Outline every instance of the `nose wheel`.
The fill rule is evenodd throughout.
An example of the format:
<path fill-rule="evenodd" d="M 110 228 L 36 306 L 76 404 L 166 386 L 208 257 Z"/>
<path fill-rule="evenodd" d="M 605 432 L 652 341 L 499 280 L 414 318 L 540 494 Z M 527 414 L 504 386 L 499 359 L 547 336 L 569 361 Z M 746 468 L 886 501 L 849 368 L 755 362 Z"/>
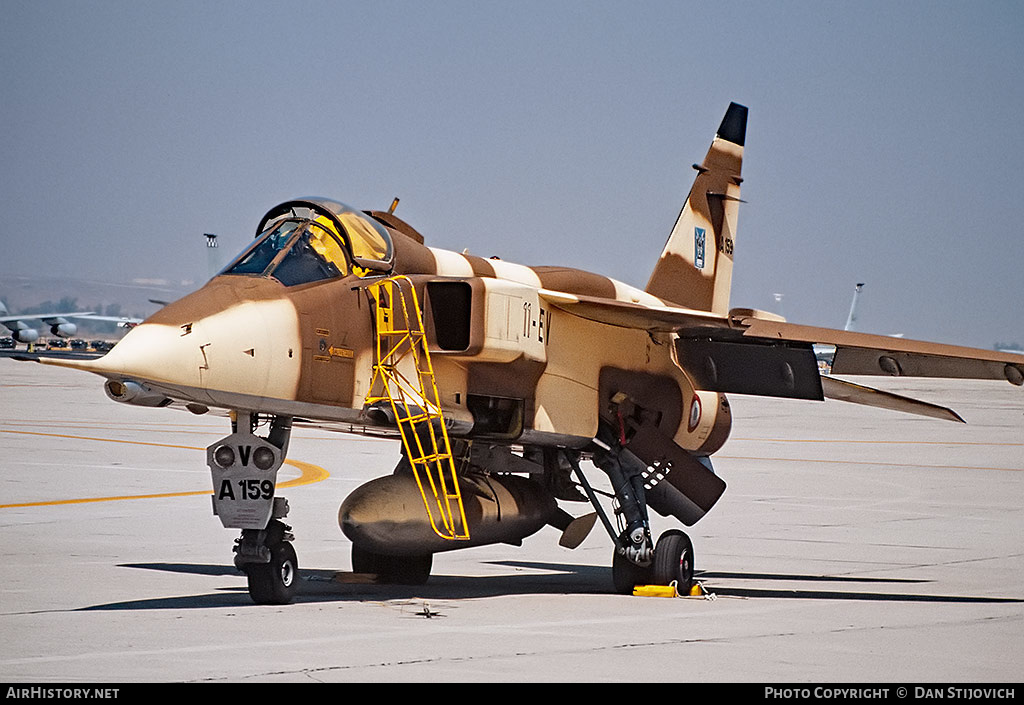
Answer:
<path fill-rule="evenodd" d="M 270 522 L 265 530 L 243 530 L 241 537 L 237 540 L 234 548 L 236 568 L 246 574 L 250 596 L 256 604 L 272 604 L 281 605 L 291 603 L 297 591 L 299 579 L 298 561 L 292 542 L 293 537 L 288 526 L 275 519 Z"/>
<path fill-rule="evenodd" d="M 283 542 L 270 549 L 270 561 L 266 563 L 246 563 L 243 568 L 247 576 L 250 596 L 256 604 L 274 604 L 279 605 L 291 603 L 296 593 L 298 584 L 298 564 L 296 554 L 291 542 Z"/>

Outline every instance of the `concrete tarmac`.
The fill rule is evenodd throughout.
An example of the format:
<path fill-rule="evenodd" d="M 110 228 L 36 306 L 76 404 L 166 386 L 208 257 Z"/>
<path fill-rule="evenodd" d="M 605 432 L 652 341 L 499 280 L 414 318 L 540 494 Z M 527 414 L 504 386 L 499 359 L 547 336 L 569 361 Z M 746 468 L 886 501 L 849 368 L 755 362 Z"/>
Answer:
<path fill-rule="evenodd" d="M 560 548 L 556 529 L 546 528 L 519 546 L 488 546 L 436 555 L 429 584 L 408 588 L 373 584 L 351 573 L 350 544 L 337 527 L 337 506 L 357 484 L 391 471 L 398 456 L 398 443 L 297 428 L 282 473 L 302 576 L 299 598 L 289 606 L 256 606 L 248 597 L 245 577 L 232 566 L 233 531 L 225 530 L 212 514 L 204 447 L 229 432 L 226 419 L 117 404 L 103 395 L 100 377 L 0 358 L 0 682 L 533 682 L 979 683 L 1019 681 L 1024 627 L 1024 390 L 1005 383 L 934 380 L 858 380 L 953 407 L 969 422 L 965 425 L 843 404 L 733 397 L 733 437 L 715 457 L 715 468 L 730 486 L 710 515 L 689 530 L 706 599 L 613 595 L 610 576 L 611 542 L 599 523 L 577 551 Z M 562 504 L 574 516 L 588 512 L 587 504 Z M 674 524 L 655 516 L 656 533 Z"/>

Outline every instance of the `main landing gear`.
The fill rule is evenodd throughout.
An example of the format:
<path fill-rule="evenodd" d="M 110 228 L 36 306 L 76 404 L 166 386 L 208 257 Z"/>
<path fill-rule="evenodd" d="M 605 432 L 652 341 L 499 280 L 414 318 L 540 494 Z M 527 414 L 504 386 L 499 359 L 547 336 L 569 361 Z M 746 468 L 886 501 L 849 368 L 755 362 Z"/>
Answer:
<path fill-rule="evenodd" d="M 237 412 L 233 425 L 233 433 L 208 447 L 207 460 L 213 479 L 213 509 L 225 528 L 242 529 L 234 547 L 234 564 L 247 578 L 250 597 L 256 604 L 286 604 L 294 600 L 299 580 L 299 569 L 290 527 L 280 521 L 288 515 L 288 500 L 276 496 L 276 475 L 284 461 L 291 430 L 291 417 L 274 417 L 269 420 L 269 433 L 265 438 L 254 434 L 260 421 L 254 413 Z"/>
<path fill-rule="evenodd" d="M 632 594 L 636 585 L 675 585 L 678 595 L 689 595 L 694 583 L 694 553 L 691 539 L 682 530 L 672 529 L 662 533 L 655 546 L 651 536 L 643 474 L 647 468 L 637 457 L 612 440 L 607 443 L 600 439 L 594 439 L 598 449 L 593 455 L 593 462 L 607 474 L 611 482 L 617 504 L 618 531 L 613 527 L 597 500 L 596 495 L 580 469 L 576 458 L 568 456 L 569 462 L 615 544 L 612 565 L 612 580 L 615 591 L 621 594 Z"/>

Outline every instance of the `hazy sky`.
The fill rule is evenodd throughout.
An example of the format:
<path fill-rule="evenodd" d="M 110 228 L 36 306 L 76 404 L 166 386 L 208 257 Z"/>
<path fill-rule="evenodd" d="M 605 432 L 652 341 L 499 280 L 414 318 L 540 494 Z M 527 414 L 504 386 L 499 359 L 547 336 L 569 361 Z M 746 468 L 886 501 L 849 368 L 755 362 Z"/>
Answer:
<path fill-rule="evenodd" d="M 399 195 L 398 214 L 424 233 L 431 245 L 531 264 L 570 264 L 644 286 L 693 177 L 730 100 L 750 107 L 732 305 L 777 310 L 794 322 L 843 327 L 855 283 L 866 282 L 860 310 L 860 329 L 986 347 L 998 341 L 1024 341 L 1024 2 L 575 2 L 511 0 L 507 2 L 248 2 L 0 0 L 0 134 L 1 277 L 38 271 L 110 279 L 202 279 L 207 271 L 203 232 L 219 233 L 226 256 L 246 244 L 264 212 L 280 201 L 306 195 L 328 196 L 362 209 L 384 209 Z"/>

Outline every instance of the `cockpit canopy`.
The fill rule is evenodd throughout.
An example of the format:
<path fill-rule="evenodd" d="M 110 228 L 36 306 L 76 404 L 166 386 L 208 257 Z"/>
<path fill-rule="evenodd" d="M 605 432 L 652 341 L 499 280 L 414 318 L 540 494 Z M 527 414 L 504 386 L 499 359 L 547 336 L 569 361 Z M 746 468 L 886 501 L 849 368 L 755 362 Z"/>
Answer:
<path fill-rule="evenodd" d="M 393 251 L 392 240 L 387 230 L 372 218 L 342 203 L 326 199 L 308 198 L 286 202 L 273 208 L 263 217 L 257 230 L 256 240 L 239 255 L 221 274 L 272 276 L 286 286 L 291 286 L 353 274 L 365 276 L 387 272 L 392 269 Z"/>

